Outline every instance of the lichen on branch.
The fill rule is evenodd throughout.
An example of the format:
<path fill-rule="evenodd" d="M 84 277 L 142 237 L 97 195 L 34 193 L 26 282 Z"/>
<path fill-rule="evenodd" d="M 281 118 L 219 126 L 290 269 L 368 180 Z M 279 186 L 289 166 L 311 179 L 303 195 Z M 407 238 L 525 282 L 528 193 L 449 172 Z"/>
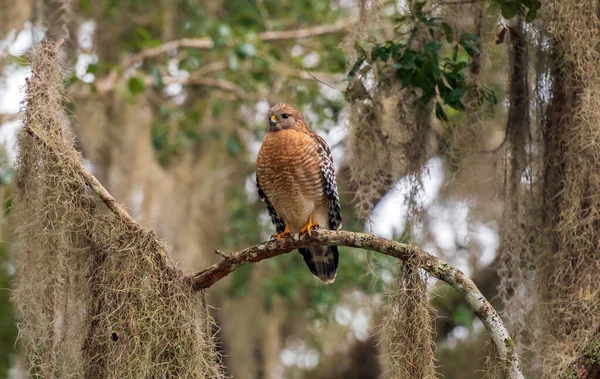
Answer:
<path fill-rule="evenodd" d="M 523 376 L 514 348 L 514 343 L 499 315 L 489 302 L 481 293 L 473 282 L 461 271 L 414 245 L 406 244 L 369 234 L 344 231 L 314 230 L 311 237 L 306 236 L 285 238 L 278 241 L 268 241 L 228 255 L 221 261 L 204 270 L 186 277 L 184 280 L 195 290 L 208 288 L 240 267 L 245 264 L 257 262 L 291 252 L 298 248 L 316 244 L 334 246 L 344 246 L 365 249 L 378 252 L 410 263 L 415 267 L 421 268 L 433 277 L 446 282 L 458 291 L 465 299 L 472 310 L 482 322 L 490 334 L 507 378 L 522 378 Z"/>

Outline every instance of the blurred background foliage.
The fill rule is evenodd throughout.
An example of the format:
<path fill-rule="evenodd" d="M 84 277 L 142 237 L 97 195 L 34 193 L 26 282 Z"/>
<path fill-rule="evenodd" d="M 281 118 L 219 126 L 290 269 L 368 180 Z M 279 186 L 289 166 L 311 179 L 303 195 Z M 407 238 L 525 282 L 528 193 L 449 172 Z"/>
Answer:
<path fill-rule="evenodd" d="M 173 255 L 187 272 L 202 269 L 219 259 L 213 250 L 233 251 L 267 239 L 273 228 L 254 190 L 254 159 L 267 128 L 266 111 L 276 102 L 288 102 L 303 112 L 311 128 L 326 138 L 335 155 L 346 230 L 373 232 L 405 242 L 416 242 L 470 274 L 488 298 L 495 298 L 498 278 L 493 269 L 502 209 L 495 194 L 502 156 L 496 153 L 503 143 L 506 120 L 507 51 L 497 32 L 520 12 L 532 21 L 540 7 L 540 1 L 417 1 L 310 0 L 288 1 L 266 0 L 81 0 L 0 2 L 4 17 L 0 17 L 0 46 L 2 139 L 8 149 L 17 126 L 15 98 L 27 72 L 27 51 L 44 37 L 65 38 L 66 83 L 70 122 L 88 167 L 137 220 L 170 242 Z M 397 273 L 392 259 L 341 247 L 339 272 L 335 283 L 326 287 L 312 277 L 297 253 L 243 267 L 208 292 L 220 330 L 218 335 L 228 372 L 238 378 L 374 378 L 388 371 L 376 340 L 385 292 Z M 417 182 L 406 180 L 409 171 L 403 170 L 371 198 L 371 217 L 366 221 L 353 205 L 362 188 L 352 178 L 347 152 L 349 129 L 348 101 L 369 102 L 378 87 L 387 88 L 406 102 L 410 93 L 418 95 L 418 107 L 433 106 L 419 157 L 407 156 L 416 163 Z M 445 378 L 474 378 L 483 376 L 485 333 L 460 296 L 442 284 L 431 285 L 432 303 L 439 315 L 435 320 L 438 363 Z M 10 260 L 10 221 L 1 224 L 0 271 L 0 377 L 18 377 L 22 371 L 9 293 L 13 270 Z M 11 154 L 5 158 L 0 175 L 5 212 L 10 208 Z M 396 112 L 383 101 L 375 116 Z"/>

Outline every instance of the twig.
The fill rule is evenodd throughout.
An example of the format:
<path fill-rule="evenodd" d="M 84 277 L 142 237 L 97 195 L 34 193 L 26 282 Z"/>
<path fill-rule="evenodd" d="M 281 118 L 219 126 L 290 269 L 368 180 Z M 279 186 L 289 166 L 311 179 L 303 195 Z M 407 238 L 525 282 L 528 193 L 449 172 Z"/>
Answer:
<path fill-rule="evenodd" d="M 220 250 L 216 249 L 215 252 L 218 255 L 225 259 L 230 259 L 231 257 L 231 255 Z"/>
<path fill-rule="evenodd" d="M 318 78 L 314 75 L 307 69 L 304 71 L 313 79 L 319 83 L 320 83 L 340 93 L 344 91 L 342 91 L 329 84 Z"/>
<path fill-rule="evenodd" d="M 18 119 L 19 116 L 18 113 L 14 113 L 12 114 L 0 114 L 0 124 L 1 124 L 14 121 L 14 120 Z"/>
<path fill-rule="evenodd" d="M 122 69 L 127 69 L 147 58 L 163 54 L 167 52 L 181 48 L 186 48 L 209 49 L 215 46 L 212 38 L 207 37 L 193 39 L 187 38 L 169 41 L 155 47 L 145 49 L 136 54 L 125 59 L 120 65 Z"/>
<path fill-rule="evenodd" d="M 259 39 L 263 41 L 270 41 L 292 39 L 299 39 L 322 35 L 326 34 L 337 33 L 344 31 L 353 24 L 353 21 L 347 19 L 345 20 L 341 20 L 331 25 L 324 25 L 300 29 L 284 31 L 267 31 L 259 34 Z"/>
<path fill-rule="evenodd" d="M 285 238 L 279 241 L 271 241 L 250 247 L 238 252 L 229 254 L 228 258 L 198 273 L 193 274 L 184 278 L 194 291 L 199 291 L 211 286 L 243 265 L 252 262 L 257 262 L 280 255 L 289 253 L 295 249 L 312 245 L 345 246 L 365 249 L 374 251 L 412 263 L 426 271 L 432 276 L 449 284 L 461 294 L 475 314 L 482 322 L 490 334 L 507 377 L 511 379 L 522 379 L 523 375 L 514 348 L 514 343 L 497 312 L 469 278 L 459 270 L 414 245 L 405 244 L 368 234 L 343 231 L 316 230 L 312 234 L 312 239 L 306 236 L 300 237 Z"/>

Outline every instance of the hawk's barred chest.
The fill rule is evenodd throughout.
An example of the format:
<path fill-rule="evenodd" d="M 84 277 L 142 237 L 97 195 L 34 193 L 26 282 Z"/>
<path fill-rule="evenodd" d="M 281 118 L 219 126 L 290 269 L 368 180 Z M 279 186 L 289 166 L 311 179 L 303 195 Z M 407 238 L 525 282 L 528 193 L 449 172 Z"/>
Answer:
<path fill-rule="evenodd" d="M 265 137 L 257 158 L 257 176 L 263 190 L 283 219 L 288 220 L 293 224 L 307 222 L 303 218 L 309 213 L 313 212 L 319 205 L 328 203 L 324 192 L 322 168 L 322 150 L 314 138 L 308 134 L 291 129 L 268 133 Z"/>

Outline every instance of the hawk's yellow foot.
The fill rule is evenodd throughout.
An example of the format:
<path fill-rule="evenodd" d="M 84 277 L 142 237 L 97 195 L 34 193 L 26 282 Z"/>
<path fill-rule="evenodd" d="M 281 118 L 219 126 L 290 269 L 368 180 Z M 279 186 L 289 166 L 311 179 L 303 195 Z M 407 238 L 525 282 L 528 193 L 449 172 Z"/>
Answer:
<path fill-rule="evenodd" d="M 312 215 L 310 215 L 309 218 L 308 222 L 305 227 L 303 227 L 300 231 L 300 235 L 307 233 L 309 236 L 313 236 L 311 234 L 312 228 L 318 228 L 319 226 L 319 224 L 317 223 L 313 224 L 312 221 Z"/>
<path fill-rule="evenodd" d="M 285 228 L 283 232 L 277 234 L 277 233 L 272 235 L 272 237 L 277 239 L 279 241 L 282 237 L 289 236 L 290 236 L 290 228 L 289 223 L 286 222 Z"/>

